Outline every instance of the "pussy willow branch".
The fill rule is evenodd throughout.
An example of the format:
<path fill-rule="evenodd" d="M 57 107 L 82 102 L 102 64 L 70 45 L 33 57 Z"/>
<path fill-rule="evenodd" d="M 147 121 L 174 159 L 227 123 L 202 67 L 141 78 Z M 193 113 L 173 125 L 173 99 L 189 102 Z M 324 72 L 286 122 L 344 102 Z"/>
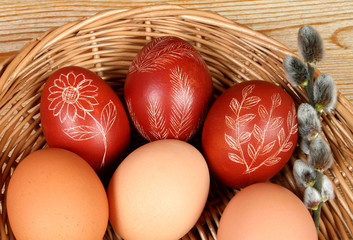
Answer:
<path fill-rule="evenodd" d="M 319 227 L 321 211 L 322 206 L 323 202 L 321 201 L 319 204 L 317 209 L 313 211 L 313 218 L 318 234 L 319 232 Z M 321 195 L 322 186 L 322 184 L 323 174 L 321 172 L 317 171 L 317 177 L 316 181 L 314 185 L 314 188 L 318 190 Z"/>
<path fill-rule="evenodd" d="M 313 91 L 313 87 L 315 68 L 315 63 L 307 63 L 308 73 L 309 76 L 308 83 L 305 87 L 305 90 L 308 96 L 309 101 L 310 105 L 314 107 L 315 110 L 315 104 Z M 319 228 L 320 218 L 321 214 L 322 202 L 320 202 L 317 209 L 313 211 L 313 218 L 318 234 L 319 232 Z M 318 171 L 317 172 L 317 177 L 316 181 L 314 185 L 314 187 L 321 195 L 322 187 L 322 173 Z M 320 115 L 319 111 L 317 115 Z"/>
<path fill-rule="evenodd" d="M 315 70 L 315 66 L 312 66 L 315 64 L 307 63 L 308 73 L 308 83 L 304 88 L 308 96 L 309 102 L 314 108 L 315 109 L 314 95 L 313 90 L 313 81 Z"/>

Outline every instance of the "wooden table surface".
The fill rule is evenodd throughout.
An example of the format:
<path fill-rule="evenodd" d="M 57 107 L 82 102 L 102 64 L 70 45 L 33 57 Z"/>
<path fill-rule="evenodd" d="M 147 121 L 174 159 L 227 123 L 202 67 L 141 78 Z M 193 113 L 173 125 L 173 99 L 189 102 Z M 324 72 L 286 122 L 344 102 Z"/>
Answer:
<path fill-rule="evenodd" d="M 293 52 L 297 53 L 297 30 L 304 24 L 313 26 L 320 32 L 324 41 L 326 52 L 324 60 L 318 66 L 321 72 L 325 72 L 331 74 L 341 92 L 353 102 L 353 0 L 334 0 L 300 1 L 280 0 L 276 1 L 258 0 L 253 1 L 217 0 L 164 1 L 146 0 L 111 0 L 107 1 L 101 0 L 60 0 L 46 1 L 24 0 L 20 1 L 10 0 L 0 0 L 0 61 L 16 53 L 31 39 L 40 35 L 47 30 L 84 17 L 93 15 L 100 11 L 108 9 L 142 6 L 159 3 L 166 3 L 180 5 L 187 8 L 201 10 L 209 10 L 214 11 L 232 20 L 250 27 L 271 37 L 288 46 Z"/>

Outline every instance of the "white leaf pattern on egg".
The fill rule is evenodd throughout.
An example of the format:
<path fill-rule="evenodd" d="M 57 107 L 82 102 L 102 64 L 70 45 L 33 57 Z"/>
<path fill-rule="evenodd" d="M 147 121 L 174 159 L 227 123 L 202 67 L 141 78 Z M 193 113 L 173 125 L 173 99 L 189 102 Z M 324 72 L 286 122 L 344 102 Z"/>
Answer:
<path fill-rule="evenodd" d="M 136 117 L 135 111 L 134 111 L 132 106 L 132 102 L 130 98 L 126 98 L 126 104 L 130 117 L 130 118 L 139 134 L 149 141 L 151 141 L 150 137 L 148 135 L 145 131 L 143 127 L 139 122 Z"/>
<path fill-rule="evenodd" d="M 232 129 L 235 130 L 236 130 L 236 122 L 233 118 L 229 116 L 225 116 L 225 122 L 227 127 Z"/>
<path fill-rule="evenodd" d="M 257 140 L 259 142 L 261 142 L 264 137 L 263 134 L 263 130 L 256 124 L 254 124 L 253 135 Z"/>
<path fill-rule="evenodd" d="M 255 85 L 248 85 L 242 89 L 242 99 L 238 100 L 234 98 L 229 102 L 229 108 L 235 116 L 227 115 L 225 117 L 225 123 L 228 128 L 235 131 L 234 137 L 233 137 L 225 133 L 225 139 L 228 146 L 236 152 L 232 152 L 228 153 L 228 157 L 232 162 L 244 165 L 246 168 L 243 174 L 249 174 L 255 171 L 262 166 L 272 166 L 278 163 L 282 159 L 278 155 L 282 152 L 287 152 L 293 147 L 293 143 L 289 141 L 291 136 L 297 132 L 297 128 L 295 112 L 295 108 L 288 112 L 286 124 L 288 131 L 287 135 L 283 127 L 284 120 L 283 117 L 273 117 L 274 110 L 282 104 L 282 100 L 280 94 L 276 93 L 271 96 L 271 105 L 269 109 L 262 104 L 261 103 L 262 99 L 257 96 L 249 96 L 255 88 Z M 258 115 L 264 124 L 264 128 L 260 128 L 258 124 L 254 124 L 252 132 L 241 133 L 239 129 L 241 126 L 245 126 L 251 122 L 256 116 L 255 114 L 249 113 L 242 114 L 242 109 L 250 109 L 257 106 Z M 275 129 L 280 129 L 276 139 L 270 142 L 265 144 L 265 139 L 269 130 L 273 130 Z M 248 143 L 245 150 L 251 160 L 250 162 L 246 162 L 242 145 L 250 140 L 251 135 L 257 140 L 257 144 L 252 143 Z M 258 157 L 268 155 L 263 162 L 258 162 Z M 278 143 L 278 149 L 273 152 L 276 143 Z"/>
<path fill-rule="evenodd" d="M 273 141 L 265 145 L 263 149 L 262 150 L 261 154 L 266 154 L 270 152 L 270 150 L 271 152 L 276 142 L 276 140 L 273 140 Z"/>
<path fill-rule="evenodd" d="M 238 154 L 232 153 L 228 153 L 228 156 L 231 161 L 244 165 L 244 159 L 237 155 Z"/>
<path fill-rule="evenodd" d="M 225 134 L 224 137 L 226 142 L 230 148 L 235 150 L 239 150 L 239 145 L 241 144 L 238 144 L 236 140 L 231 136 L 227 134 Z"/>
<path fill-rule="evenodd" d="M 183 134 L 191 129 L 192 129 L 192 110 L 194 94 L 191 88 L 188 76 L 185 72 L 183 72 L 178 66 L 170 70 L 172 71 L 170 75 L 171 79 L 171 108 L 170 123 L 172 132 L 175 138 L 179 138 Z M 191 137 L 189 133 L 188 139 Z"/>
<path fill-rule="evenodd" d="M 83 125 L 81 126 L 77 126 L 69 128 L 63 130 L 65 134 L 75 141 L 83 141 L 88 140 L 95 137 L 101 133 L 98 130 L 97 132 L 97 128 L 89 126 Z"/>
<path fill-rule="evenodd" d="M 136 72 L 152 72 L 165 69 L 166 65 L 172 64 L 173 63 L 185 56 L 190 58 L 199 59 L 191 45 L 178 41 L 176 42 L 170 41 L 170 37 L 166 37 L 164 38 L 158 38 L 154 40 L 144 48 L 141 52 L 133 61 L 131 66 L 129 70 L 129 74 Z"/>
<path fill-rule="evenodd" d="M 117 110 L 115 104 L 110 100 L 108 104 L 106 104 L 101 113 L 101 123 L 105 133 L 107 133 L 113 125 L 116 119 L 117 115 Z"/>
<path fill-rule="evenodd" d="M 240 143 L 241 145 L 246 143 L 250 141 L 251 135 L 251 133 L 249 132 L 245 132 L 241 134 L 240 139 L 239 137 Z"/>
<path fill-rule="evenodd" d="M 166 139 L 168 135 L 168 131 L 166 127 L 166 122 L 164 116 L 164 112 L 162 106 L 159 99 L 155 96 L 154 97 L 153 95 L 148 97 L 147 113 L 149 121 L 151 128 L 150 132 L 155 139 Z"/>
<path fill-rule="evenodd" d="M 253 107 L 258 104 L 261 100 L 261 98 L 257 96 L 250 96 L 252 97 L 248 97 L 245 101 L 243 107 L 245 109 L 249 109 Z"/>
<path fill-rule="evenodd" d="M 282 126 L 283 122 L 283 117 L 277 117 L 273 119 L 270 121 L 270 129 L 272 129 L 273 130 L 278 128 Z"/>

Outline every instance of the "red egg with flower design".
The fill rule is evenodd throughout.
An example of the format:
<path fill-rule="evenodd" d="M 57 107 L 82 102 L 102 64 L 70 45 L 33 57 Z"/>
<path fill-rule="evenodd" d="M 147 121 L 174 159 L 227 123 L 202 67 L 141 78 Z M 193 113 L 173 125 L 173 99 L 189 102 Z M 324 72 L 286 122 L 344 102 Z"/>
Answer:
<path fill-rule="evenodd" d="M 271 178 L 281 170 L 290 158 L 296 146 L 298 136 L 297 129 L 297 123 L 295 105 L 293 100 L 289 94 L 282 88 L 271 83 L 263 81 L 247 81 L 235 85 L 227 90 L 216 99 L 207 115 L 204 125 L 202 135 L 202 146 L 205 157 L 209 165 L 210 170 L 216 178 L 225 184 L 231 187 L 244 187 L 253 183 L 266 181 Z"/>
<path fill-rule="evenodd" d="M 130 128 L 127 115 L 120 99 L 109 85 L 97 75 L 87 69 L 75 66 L 70 66 L 59 69 L 50 76 L 45 84 L 41 97 L 40 113 L 43 132 L 49 146 L 67 149 L 79 155 L 87 161 L 97 172 L 101 174 L 114 165 L 119 157 L 126 149 L 129 143 L 130 135 Z"/>
<path fill-rule="evenodd" d="M 183 140 L 188 140 L 193 137 L 202 124 L 207 111 L 213 90 L 211 77 L 208 69 L 202 57 L 192 45 L 186 41 L 177 37 L 165 36 L 153 40 L 146 45 L 137 55 L 134 59 L 131 65 L 125 82 L 124 91 L 125 99 L 130 117 L 135 127 L 144 138 L 150 141 L 161 139 L 172 138 Z"/>

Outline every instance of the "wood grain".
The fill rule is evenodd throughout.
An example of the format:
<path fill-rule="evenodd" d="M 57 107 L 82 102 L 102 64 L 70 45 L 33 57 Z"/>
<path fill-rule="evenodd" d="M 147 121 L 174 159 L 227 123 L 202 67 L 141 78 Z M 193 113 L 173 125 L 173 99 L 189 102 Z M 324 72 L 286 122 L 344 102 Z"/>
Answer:
<path fill-rule="evenodd" d="M 180 5 L 191 9 L 206 10 L 214 11 L 234 21 L 248 26 L 253 29 L 266 34 L 271 37 L 288 46 L 292 51 L 297 53 L 297 32 L 300 26 L 307 24 L 316 28 L 321 34 L 324 40 L 326 52 L 324 60 L 318 66 L 322 72 L 331 74 L 341 92 L 346 95 L 349 100 L 353 101 L 353 4 L 352 0 L 296 1 L 281 0 L 277 1 L 250 1 L 216 0 L 169 1 L 139 0 L 130 1 L 126 0 L 122 1 L 117 0 L 103 1 L 86 0 L 36 1 L 32 0 L 24 1 L 0 0 L 0 61 L 16 53 L 30 40 L 37 37 L 47 30 L 81 18 L 91 16 L 100 11 L 108 9 L 141 6 L 159 3 L 167 3 Z"/>

